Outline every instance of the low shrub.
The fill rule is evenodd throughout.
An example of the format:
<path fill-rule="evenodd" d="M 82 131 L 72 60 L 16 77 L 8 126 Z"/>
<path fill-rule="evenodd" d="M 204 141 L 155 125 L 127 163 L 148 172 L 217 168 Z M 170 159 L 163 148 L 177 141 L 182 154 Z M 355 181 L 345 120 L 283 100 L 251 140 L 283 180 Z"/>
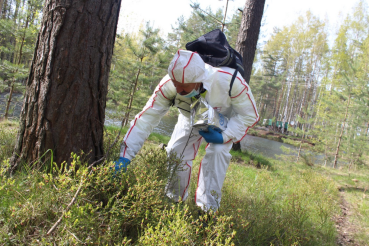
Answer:
<path fill-rule="evenodd" d="M 236 233 L 235 243 L 239 245 L 336 245 L 336 229 L 332 217 L 339 212 L 338 199 L 338 191 L 332 181 L 327 181 L 326 178 L 310 170 L 303 171 L 288 175 L 271 172 L 265 169 L 247 169 L 241 166 L 233 165 L 225 181 L 220 213 L 233 217 Z"/>
<path fill-rule="evenodd" d="M 153 242 L 164 244 L 160 239 L 164 235 L 178 235 L 169 240 L 181 239 L 198 244 L 222 244 L 229 245 L 234 234 L 230 224 L 230 217 L 223 215 L 214 220 L 208 220 L 208 227 L 204 228 L 201 221 L 211 215 L 199 216 L 197 209 L 190 210 L 182 202 L 175 204 L 165 196 L 165 188 L 171 170 L 179 169 L 180 161 L 172 156 L 168 157 L 165 151 L 160 149 L 144 148 L 129 166 L 127 172 L 114 174 L 112 162 L 89 169 L 76 154 L 72 155 L 73 160 L 69 168 L 63 172 L 55 164 L 52 173 L 45 173 L 33 171 L 28 175 L 17 173 L 16 178 L 10 178 L 2 174 L 0 181 L 0 194 L 2 198 L 0 204 L 0 244 L 11 244 L 15 245 L 32 244 L 95 244 L 109 245 L 120 244 L 134 244 L 149 245 Z M 61 216 L 61 223 L 48 235 L 50 229 Z M 79 188 L 80 190 L 69 210 L 66 209 Z M 188 237 L 181 233 L 184 229 L 188 228 Z"/>
<path fill-rule="evenodd" d="M 111 157 L 105 164 L 89 168 L 78 155 L 72 154 L 72 163 L 66 170 L 55 165 L 50 170 L 46 169 L 19 171 L 12 177 L 8 177 L 4 171 L 9 164 L 8 157 L 3 159 L 0 166 L 0 245 L 74 245 L 87 244 L 110 245 L 273 245 L 336 245 L 336 230 L 332 217 L 339 212 L 338 200 L 338 192 L 334 183 L 314 170 L 298 163 L 274 161 L 272 165 L 267 158 L 247 152 L 231 153 L 245 163 L 267 168 L 256 168 L 231 162 L 224 184 L 220 209 L 215 213 L 200 214 L 193 200 L 195 189 L 191 189 L 189 199 L 185 202 L 174 203 L 165 196 L 166 183 L 173 173 L 168 170 L 181 168 L 178 160 L 161 149 L 144 147 L 128 167 L 127 173 L 114 173 L 114 160 L 118 159 L 123 133 L 110 151 Z M 113 145 L 118 129 L 107 129 L 105 140 L 106 149 Z M 195 188 L 197 180 L 195 171 L 190 186 Z M 61 223 L 48 235 L 49 231 L 61 217 Z M 200 158 L 205 152 L 203 144 L 199 151 Z M 198 170 L 199 162 L 196 158 L 193 169 Z M 363 206 L 363 214 L 367 214 L 367 207 Z"/>

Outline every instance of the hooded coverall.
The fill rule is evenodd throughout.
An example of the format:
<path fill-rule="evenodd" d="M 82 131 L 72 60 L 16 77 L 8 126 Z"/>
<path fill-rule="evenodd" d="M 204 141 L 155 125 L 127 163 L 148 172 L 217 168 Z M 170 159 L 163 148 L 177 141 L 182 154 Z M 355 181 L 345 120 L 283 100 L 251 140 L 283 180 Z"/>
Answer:
<path fill-rule="evenodd" d="M 221 190 L 231 158 L 230 151 L 233 143 L 241 141 L 246 135 L 248 130 L 260 120 L 251 89 L 239 73 L 235 80 L 231 92 L 231 96 L 229 95 L 231 79 L 235 70 L 228 67 L 213 67 L 204 63 L 199 55 L 190 51 L 180 50 L 176 54 L 169 66 L 167 75 L 162 79 L 144 108 L 132 121 L 121 148 L 120 156 L 131 160 L 141 148 L 145 140 L 167 112 L 176 96 L 177 92 L 172 80 L 183 83 L 195 83 L 202 82 L 203 88 L 207 91 L 205 98 L 209 105 L 229 119 L 226 130 L 222 132 L 223 144 L 209 143 L 206 148 L 206 154 L 201 162 L 198 174 L 197 187 L 195 194 L 195 203 L 205 211 L 210 209 L 217 210 L 221 199 Z M 189 115 L 180 109 L 180 114 L 176 125 L 166 149 L 169 154 L 172 150 L 180 157 L 183 151 L 183 168 L 177 172 L 176 178 L 167 185 L 167 195 L 177 201 L 181 198 L 183 200 L 187 199 L 192 169 L 192 162 L 196 157 L 202 138 L 197 131 L 193 131 L 190 138 L 191 128 Z"/>

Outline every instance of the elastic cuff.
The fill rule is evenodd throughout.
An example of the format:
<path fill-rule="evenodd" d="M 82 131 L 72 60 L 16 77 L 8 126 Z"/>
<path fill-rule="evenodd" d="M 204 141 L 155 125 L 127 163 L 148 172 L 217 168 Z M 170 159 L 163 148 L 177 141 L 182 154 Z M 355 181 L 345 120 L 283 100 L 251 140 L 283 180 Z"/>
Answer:
<path fill-rule="evenodd" d="M 227 136 L 224 132 L 222 132 L 223 142 L 224 143 L 228 143 L 231 139 L 231 138 Z"/>

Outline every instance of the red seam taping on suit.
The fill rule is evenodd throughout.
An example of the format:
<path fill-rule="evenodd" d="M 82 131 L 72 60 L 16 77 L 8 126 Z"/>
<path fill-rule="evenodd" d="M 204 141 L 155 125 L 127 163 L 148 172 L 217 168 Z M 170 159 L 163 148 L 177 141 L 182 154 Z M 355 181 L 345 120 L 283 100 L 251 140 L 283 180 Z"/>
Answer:
<path fill-rule="evenodd" d="M 190 58 L 188 62 L 184 68 L 183 69 L 182 79 L 182 83 L 184 84 L 184 80 L 185 70 L 191 61 L 194 54 L 195 53 L 192 53 Z"/>

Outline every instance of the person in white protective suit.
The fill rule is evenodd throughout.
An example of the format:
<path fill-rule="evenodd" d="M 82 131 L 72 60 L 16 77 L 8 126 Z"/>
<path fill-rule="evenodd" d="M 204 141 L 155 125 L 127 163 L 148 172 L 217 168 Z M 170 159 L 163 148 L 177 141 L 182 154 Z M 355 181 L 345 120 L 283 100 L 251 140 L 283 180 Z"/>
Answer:
<path fill-rule="evenodd" d="M 180 200 L 186 200 L 192 171 L 192 163 L 196 156 L 203 137 L 208 143 L 205 156 L 201 162 L 198 174 L 197 187 L 195 194 L 195 203 L 205 211 L 218 209 L 221 198 L 221 190 L 231 158 L 230 152 L 233 143 L 241 141 L 246 135 L 247 131 L 259 121 L 259 117 L 254 99 L 250 88 L 239 73 L 235 80 L 229 96 L 231 78 L 235 70 L 228 67 L 213 67 L 205 63 L 197 53 L 185 50 L 179 50 L 172 60 L 168 68 L 168 74 L 162 79 L 144 108 L 132 121 L 121 148 L 120 158 L 116 165 L 116 170 L 126 167 L 141 148 L 144 142 L 166 113 L 174 101 L 180 112 L 176 126 L 166 149 L 168 153 L 174 151 L 179 157 L 183 153 L 182 159 L 184 167 L 178 172 L 175 179 L 167 185 L 167 195 L 176 201 Z M 227 128 L 221 133 L 210 128 L 208 132 L 191 131 L 191 127 L 189 115 L 189 106 L 191 102 L 191 97 L 196 96 L 205 91 L 200 95 L 204 96 L 209 105 L 229 119 Z"/>

